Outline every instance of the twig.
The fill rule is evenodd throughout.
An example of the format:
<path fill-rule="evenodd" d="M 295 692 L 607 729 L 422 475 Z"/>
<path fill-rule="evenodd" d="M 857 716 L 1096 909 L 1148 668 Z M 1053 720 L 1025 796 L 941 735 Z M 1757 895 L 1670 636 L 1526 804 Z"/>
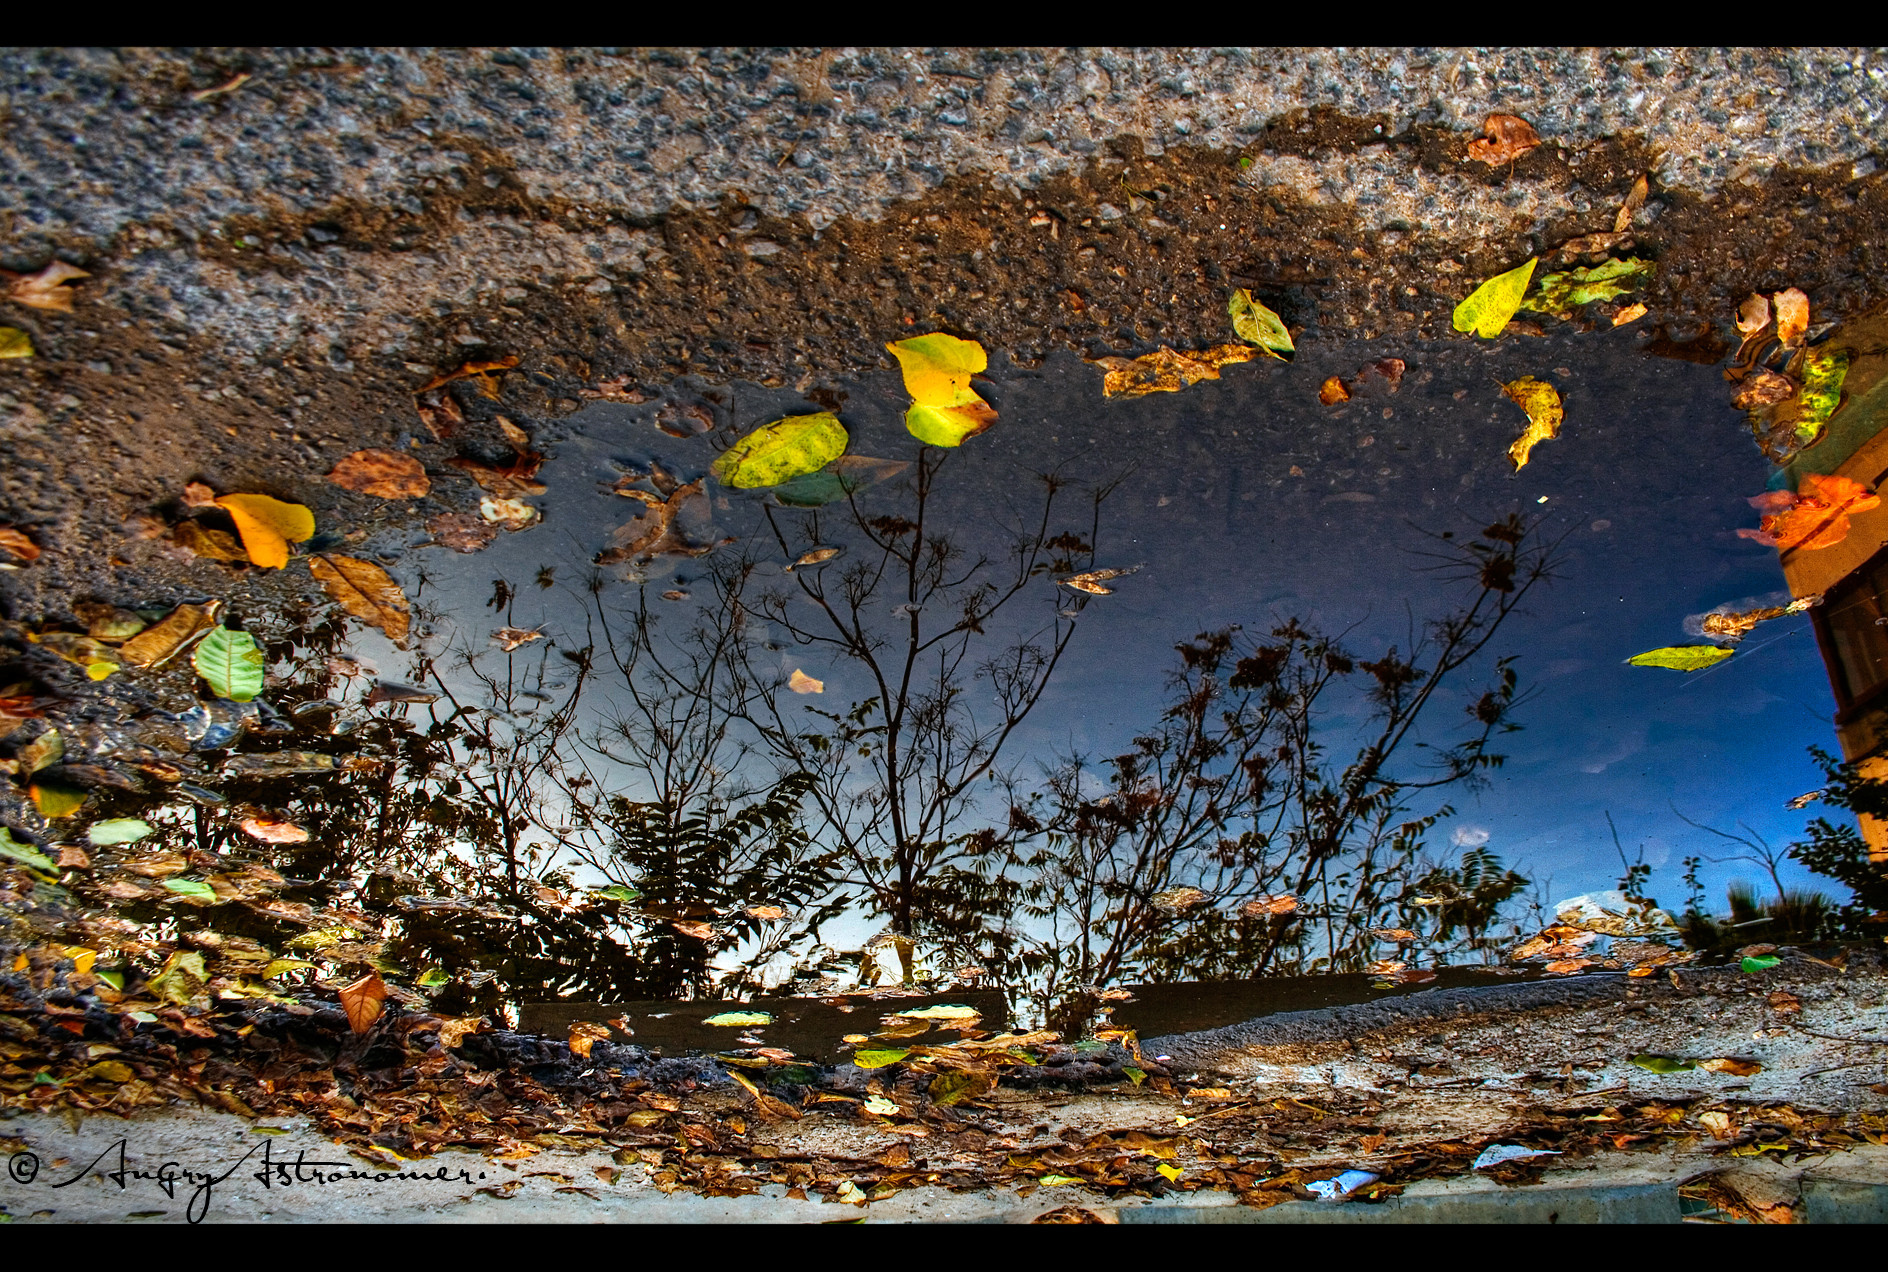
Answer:
<path fill-rule="evenodd" d="M 1830 1066 L 1805 1073 L 1800 1076 L 1804 1079 L 1822 1074 L 1847 1068 L 1871 1066 L 1879 1062 L 1872 1060 L 1865 1060 Z"/>
<path fill-rule="evenodd" d="M 1792 1027 L 1801 1032 L 1816 1037 L 1848 1043 L 1878 1045 L 1888 1045 L 1888 1039 L 1878 1038 L 1853 1038 L 1817 1032 L 1798 1025 Z"/>

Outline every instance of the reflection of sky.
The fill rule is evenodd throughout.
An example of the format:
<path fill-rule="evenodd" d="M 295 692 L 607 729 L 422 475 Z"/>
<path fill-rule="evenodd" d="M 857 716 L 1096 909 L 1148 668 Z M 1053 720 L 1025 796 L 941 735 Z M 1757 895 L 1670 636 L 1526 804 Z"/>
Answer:
<path fill-rule="evenodd" d="M 1447 341 L 1433 346 L 1311 345 L 1292 366 L 1240 366 L 1183 393 L 1108 403 L 1097 370 L 1061 356 L 1034 370 L 999 366 L 991 379 L 1000 422 L 950 458 L 932 521 L 1000 558 L 1004 529 L 1035 509 L 1031 472 L 1056 467 L 1075 479 L 1129 473 L 1105 511 L 1099 565 L 1146 565 L 1088 607 L 1064 665 L 1010 757 L 1024 766 L 1068 750 L 1110 756 L 1157 716 L 1176 641 L 1234 622 L 1257 634 L 1288 614 L 1348 635 L 1346 644 L 1369 657 L 1392 641 L 1407 651 L 1410 625 L 1445 609 L 1451 585 L 1423 572 L 1424 529 L 1468 535 L 1511 509 L 1542 517 L 1549 535 L 1564 535 L 1564 570 L 1495 641 L 1536 695 L 1518 716 L 1527 728 L 1502 740 L 1510 759 L 1482 793 L 1449 792 L 1459 815 L 1431 837 L 1434 852 L 1453 857 L 1478 840 L 1564 895 L 1611 885 L 1621 870 L 1604 817 L 1609 811 L 1629 854 L 1643 844 L 1657 896 L 1676 907 L 1682 857 L 1730 848 L 1681 822 L 1672 811 L 1727 830 L 1742 820 L 1776 844 L 1799 834 L 1805 818 L 1782 803 L 1819 783 L 1806 746 L 1833 747 L 1830 695 L 1806 617 L 1761 625 L 1727 664 L 1692 675 L 1623 665 L 1630 654 L 1686 642 L 1685 617 L 1782 587 L 1774 551 L 1734 537 L 1768 474 L 1716 369 L 1638 355 L 1636 333 L 1623 329 L 1558 340 Z M 583 641 L 580 610 L 572 595 L 610 531 L 636 509 L 607 491 L 620 461 L 659 458 L 694 478 L 713 456 L 705 440 L 676 441 L 653 428 L 654 405 L 596 408 L 540 436 L 549 446 L 545 524 L 473 556 L 426 552 L 435 601 L 460 615 L 474 647 L 503 620 L 482 607 L 498 576 L 521 588 L 511 621 Z M 890 371 L 854 390 L 841 412 L 859 454 L 910 458 L 899 379 Z M 1526 373 L 1553 381 L 1567 402 L 1564 431 L 1512 477 L 1505 451 L 1523 420 L 1498 385 Z M 1318 406 L 1317 385 L 1389 354 L 1410 364 L 1398 393 L 1377 381 L 1339 409 Z M 741 430 L 805 408 L 792 392 L 736 386 L 730 415 Z M 825 680 L 828 707 L 867 696 L 857 672 L 786 649 L 781 665 Z M 1466 681 L 1434 714 L 1429 740 L 1440 745 L 1481 683 Z M 737 493 L 718 516 L 721 533 L 747 535 L 759 525 L 750 497 Z M 1709 867 L 1703 875 L 1715 904 L 1732 876 L 1757 877 L 1749 866 Z M 699 572 L 697 561 L 658 564 L 657 591 Z M 561 587 L 540 591 L 529 580 L 553 563 Z M 1052 603 L 1045 595 L 1018 616 L 1039 625 Z M 1075 496 L 1066 527 L 1087 529 Z"/>

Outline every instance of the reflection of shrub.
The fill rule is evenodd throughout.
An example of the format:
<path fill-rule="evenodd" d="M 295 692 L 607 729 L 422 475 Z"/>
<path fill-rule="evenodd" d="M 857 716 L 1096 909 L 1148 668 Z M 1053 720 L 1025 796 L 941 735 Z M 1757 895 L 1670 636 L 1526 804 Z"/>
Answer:
<path fill-rule="evenodd" d="M 1688 947 L 1708 953 L 1728 953 L 1743 946 L 1757 942 L 1781 944 L 1806 941 L 1837 935 L 1836 908 L 1827 894 L 1804 888 L 1786 888 L 1775 899 L 1763 900 L 1754 885 L 1738 879 L 1727 886 L 1726 897 L 1730 913 L 1720 918 L 1709 917 L 1694 906 L 1685 913 L 1679 929 Z"/>
<path fill-rule="evenodd" d="M 1788 855 L 1812 871 L 1846 885 L 1853 895 L 1849 902 L 1836 908 L 1826 897 L 1824 926 L 1830 934 L 1850 938 L 1867 938 L 1881 935 L 1884 927 L 1872 917 L 1888 910 L 1888 878 L 1880 864 L 1870 862 L 1868 847 L 1854 826 L 1818 818 L 1807 827 L 1808 838 L 1791 845 Z M 1823 769 L 1828 784 L 1821 797 L 1828 806 L 1888 818 L 1888 782 L 1863 777 L 1856 763 L 1842 763 L 1817 747 L 1810 750 Z"/>

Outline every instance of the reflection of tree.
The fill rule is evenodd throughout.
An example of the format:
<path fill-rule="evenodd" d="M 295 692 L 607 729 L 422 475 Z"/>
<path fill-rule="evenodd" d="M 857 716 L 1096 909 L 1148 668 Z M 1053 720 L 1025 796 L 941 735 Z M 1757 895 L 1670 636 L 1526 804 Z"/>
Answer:
<path fill-rule="evenodd" d="M 959 538 L 928 520 L 947 453 L 928 448 L 919 454 L 903 515 L 867 515 L 854 500 L 839 513 L 813 512 L 791 525 L 772 507 L 766 513 L 777 548 L 792 562 L 819 545 L 847 549 L 844 564 L 799 567 L 781 587 L 759 591 L 750 560 L 723 572 L 725 628 L 735 638 L 758 616 L 870 685 L 872 693 L 846 710 L 825 710 L 797 698 L 752 639 L 730 639 L 741 672 L 732 694 L 782 771 L 810 774 L 809 797 L 818 834 L 844 862 L 844 882 L 857 887 L 900 935 L 961 926 L 965 900 L 986 883 L 976 868 L 986 855 L 987 837 L 964 835 L 960 828 L 973 811 L 975 788 L 992 774 L 1011 736 L 1040 700 L 1073 634 L 1078 602 L 1058 601 L 1052 574 L 1068 574 L 1093 562 L 1103 490 L 1094 492 L 1086 536 L 1053 531 L 1062 481 L 1045 476 L 1039 515 L 1016 531 L 1005 560 L 967 556 Z M 1032 634 L 996 650 L 987 629 L 1028 594 L 1052 609 Z"/>
<path fill-rule="evenodd" d="M 1449 903 L 1429 926 L 1479 937 L 1497 905 L 1526 882 L 1485 862 L 1466 862 L 1453 881 L 1436 868 L 1417 880 L 1424 835 L 1449 806 L 1412 816 L 1420 793 L 1473 782 L 1503 759 L 1488 748 L 1516 703 L 1516 680 L 1506 658 L 1497 663 L 1498 683 L 1468 705 L 1472 736 L 1447 748 L 1429 748 L 1416 733 L 1447 685 L 1475 660 L 1552 564 L 1547 549 L 1529 545 L 1527 528 L 1511 516 L 1468 544 L 1444 546 L 1444 569 L 1474 585 L 1469 602 L 1431 625 L 1406 657 L 1393 646 L 1375 661 L 1361 661 L 1337 643 L 1291 619 L 1256 641 L 1231 628 L 1180 644 L 1171 704 L 1155 725 L 1096 774 L 1081 758 L 1068 760 L 1010 814 L 1027 911 L 1048 933 L 1023 943 L 1017 967 L 1053 997 L 1059 989 L 1137 976 L 1161 979 L 1360 969 L 1372 957 L 1371 929 L 1426 913 L 1415 901 L 1424 886 L 1451 888 Z M 1344 705 L 1334 695 L 1361 675 L 1374 715 L 1369 736 L 1341 768 L 1330 758 L 1332 720 Z M 1433 762 L 1422 771 L 1397 763 L 1412 747 L 1427 750 Z M 1281 895 L 1297 899 L 1295 910 L 1270 902 Z"/>

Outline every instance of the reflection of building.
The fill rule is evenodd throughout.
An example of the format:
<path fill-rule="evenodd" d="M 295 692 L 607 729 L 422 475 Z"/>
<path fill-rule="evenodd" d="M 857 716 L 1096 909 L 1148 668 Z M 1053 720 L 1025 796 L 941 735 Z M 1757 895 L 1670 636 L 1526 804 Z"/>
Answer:
<path fill-rule="evenodd" d="M 1852 517 L 1850 534 L 1840 543 L 1823 549 L 1783 551 L 1781 561 L 1793 597 L 1824 594 L 1824 604 L 1810 610 L 1838 709 L 1835 721 L 1843 758 L 1861 761 L 1865 776 L 1888 779 L 1888 501 Z M 1840 328 L 1830 339 L 1855 351 L 1844 387 L 1845 399 L 1821 440 L 1799 455 L 1786 469 L 1792 489 L 1804 474 L 1841 475 L 1881 493 L 1888 478 L 1888 311 L 1879 311 Z M 1888 824 L 1866 815 L 1858 819 L 1873 860 L 1888 865 Z"/>

